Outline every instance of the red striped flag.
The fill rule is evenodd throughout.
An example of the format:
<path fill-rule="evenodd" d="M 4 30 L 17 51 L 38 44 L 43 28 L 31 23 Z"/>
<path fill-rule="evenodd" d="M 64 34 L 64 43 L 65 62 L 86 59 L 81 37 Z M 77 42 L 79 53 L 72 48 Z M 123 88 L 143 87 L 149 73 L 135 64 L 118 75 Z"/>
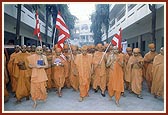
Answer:
<path fill-rule="evenodd" d="M 38 11 L 36 11 L 36 26 L 34 30 L 34 35 L 37 35 L 38 39 L 41 40 L 43 40 L 41 38 L 40 31 L 40 27 L 39 20 Z"/>
<path fill-rule="evenodd" d="M 121 51 L 122 46 L 121 43 L 122 41 L 121 28 L 119 29 L 119 33 L 114 35 L 114 36 L 111 42 L 112 42 L 112 45 L 117 46 L 120 51 Z"/>
<path fill-rule="evenodd" d="M 58 12 L 56 20 L 56 28 L 57 28 L 59 32 L 58 43 L 57 41 L 58 47 L 62 49 L 63 48 L 63 44 L 66 39 L 69 38 L 70 38 L 70 34 L 68 28 L 65 23 L 62 17 L 60 12 Z"/>
<path fill-rule="evenodd" d="M 58 45 L 58 47 L 62 49 L 64 45 L 64 41 L 68 38 L 64 35 L 66 34 L 59 33 L 57 45 Z"/>

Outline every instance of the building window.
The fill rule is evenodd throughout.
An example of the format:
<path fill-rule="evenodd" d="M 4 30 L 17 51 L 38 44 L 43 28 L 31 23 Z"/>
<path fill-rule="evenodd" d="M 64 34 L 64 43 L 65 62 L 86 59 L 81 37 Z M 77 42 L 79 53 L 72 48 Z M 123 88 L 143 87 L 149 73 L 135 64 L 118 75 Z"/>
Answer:
<path fill-rule="evenodd" d="M 83 24 L 81 27 L 81 30 L 88 30 L 88 25 L 87 24 Z"/>
<path fill-rule="evenodd" d="M 138 48 L 138 42 L 136 42 L 136 48 Z"/>
<path fill-rule="evenodd" d="M 88 35 L 86 35 L 85 38 L 86 41 L 88 41 Z"/>
<path fill-rule="evenodd" d="M 51 29 L 52 27 L 50 21 L 49 21 L 48 25 Z"/>
<path fill-rule="evenodd" d="M 43 14 L 39 11 L 38 14 L 39 12 L 39 19 L 45 23 L 45 18 Z"/>
<path fill-rule="evenodd" d="M 130 47 L 130 44 L 128 44 L 128 47 Z"/>
<path fill-rule="evenodd" d="M 162 39 L 161 47 L 164 47 L 164 37 L 162 37 L 162 38 L 161 41 Z"/>
<path fill-rule="evenodd" d="M 133 42 L 132 45 L 133 50 L 135 47 Z"/>
<path fill-rule="evenodd" d="M 145 51 L 145 41 L 142 41 L 142 50 Z"/>
<path fill-rule="evenodd" d="M 117 21 L 118 21 L 123 17 L 124 17 L 126 11 L 126 7 L 124 7 L 119 13 L 117 17 Z"/>
<path fill-rule="evenodd" d="M 49 15 L 48 20 L 48 25 L 51 29 L 52 27 L 52 22 L 51 24 L 52 20 L 51 15 Z"/>
<path fill-rule="evenodd" d="M 91 35 L 90 37 L 90 42 L 93 42 L 94 41 Z"/>
<path fill-rule="evenodd" d="M 81 36 L 83 42 L 85 40 L 85 36 Z"/>
<path fill-rule="evenodd" d="M 115 24 L 115 19 L 113 19 L 110 23 L 110 28 L 114 26 Z"/>
<path fill-rule="evenodd" d="M 128 4 L 128 12 L 136 6 L 136 4 Z"/>
<path fill-rule="evenodd" d="M 24 4 L 24 7 L 28 10 L 33 13 L 32 5 L 30 5 Z"/>
<path fill-rule="evenodd" d="M 141 8 L 145 6 L 145 4 L 141 5 L 137 10 L 137 11 L 141 9 Z"/>

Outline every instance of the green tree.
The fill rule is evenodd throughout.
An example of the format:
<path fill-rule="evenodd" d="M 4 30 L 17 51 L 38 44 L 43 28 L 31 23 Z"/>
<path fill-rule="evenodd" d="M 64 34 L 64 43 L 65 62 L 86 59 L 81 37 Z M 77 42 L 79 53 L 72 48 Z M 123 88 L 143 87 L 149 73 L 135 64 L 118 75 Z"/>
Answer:
<path fill-rule="evenodd" d="M 102 43 L 101 38 L 103 33 L 102 32 L 102 28 L 103 24 L 105 26 L 106 36 L 108 38 L 109 20 L 109 5 L 107 4 L 97 4 L 96 6 L 96 10 L 93 14 L 92 12 L 91 18 L 91 22 L 92 22 L 91 26 L 91 30 L 94 34 L 93 38 L 94 40 L 95 45 L 99 44 L 97 43 Z"/>
<path fill-rule="evenodd" d="M 67 25 L 70 32 L 71 34 L 71 29 L 73 29 L 75 24 L 75 20 L 78 18 L 70 13 L 70 12 L 67 4 L 54 4 L 52 5 L 48 5 L 49 14 L 51 14 L 53 18 L 53 25 L 57 24 L 56 23 L 56 19 L 58 11 L 59 10 L 60 11 L 63 18 L 66 24 Z M 54 33 L 56 28 L 55 27 L 54 25 L 53 28 L 52 38 L 54 38 L 54 34 L 56 33 Z M 55 43 L 56 43 L 58 39 L 57 40 L 58 36 L 58 30 L 55 36 L 56 40 L 55 38 Z"/>

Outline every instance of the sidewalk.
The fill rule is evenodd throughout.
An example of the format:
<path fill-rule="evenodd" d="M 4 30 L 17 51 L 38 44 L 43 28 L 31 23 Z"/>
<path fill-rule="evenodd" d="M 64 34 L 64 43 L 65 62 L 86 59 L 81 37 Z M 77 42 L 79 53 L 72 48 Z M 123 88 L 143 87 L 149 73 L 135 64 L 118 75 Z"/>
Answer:
<path fill-rule="evenodd" d="M 143 99 L 139 99 L 135 94 L 130 94 L 126 89 L 125 93 L 126 97 L 121 97 L 120 101 L 120 105 L 121 106 L 117 107 L 114 100 L 115 99 L 113 96 L 112 101 L 109 101 L 109 97 L 107 91 L 106 92 L 106 96 L 102 98 L 100 90 L 96 93 L 91 89 L 89 92 L 89 97 L 86 97 L 83 102 L 79 102 L 79 92 L 76 92 L 71 89 L 64 88 L 62 91 L 63 91 L 63 96 L 59 98 L 56 94 L 55 89 L 51 90 L 53 91 L 48 92 L 48 97 L 46 101 L 47 102 L 41 102 L 39 101 L 37 106 L 34 110 L 33 106 L 32 108 L 33 102 L 31 99 L 28 101 L 25 100 L 27 99 L 23 99 L 21 104 L 15 104 L 16 99 L 15 99 L 11 93 L 10 98 L 8 102 L 4 104 L 4 110 L 5 112 L 24 111 L 24 112 L 31 111 L 35 112 L 39 111 L 40 112 L 44 111 L 47 112 L 51 112 L 51 111 L 55 113 L 58 112 L 81 112 L 79 111 L 88 112 L 109 112 L 111 113 L 120 111 L 121 112 L 159 112 L 163 113 L 164 111 L 164 103 L 162 99 L 160 98 L 155 99 L 144 87 L 142 93 Z"/>

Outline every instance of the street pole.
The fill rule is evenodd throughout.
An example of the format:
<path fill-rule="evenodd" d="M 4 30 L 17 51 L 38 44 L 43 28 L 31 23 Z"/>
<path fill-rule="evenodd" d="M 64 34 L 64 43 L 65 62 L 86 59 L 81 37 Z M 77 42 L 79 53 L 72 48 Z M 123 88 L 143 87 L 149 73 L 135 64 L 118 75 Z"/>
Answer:
<path fill-rule="evenodd" d="M 156 27 L 156 11 L 155 4 L 151 4 L 153 5 L 149 4 L 149 9 L 151 10 L 152 14 L 152 40 L 155 45 L 156 45 L 155 31 Z"/>
<path fill-rule="evenodd" d="M 21 4 L 17 4 L 17 18 L 16 22 L 17 20 L 16 25 L 16 39 L 17 43 L 15 44 L 19 44 L 19 39 L 20 41 L 19 37 L 20 39 L 20 30 L 21 16 Z"/>

